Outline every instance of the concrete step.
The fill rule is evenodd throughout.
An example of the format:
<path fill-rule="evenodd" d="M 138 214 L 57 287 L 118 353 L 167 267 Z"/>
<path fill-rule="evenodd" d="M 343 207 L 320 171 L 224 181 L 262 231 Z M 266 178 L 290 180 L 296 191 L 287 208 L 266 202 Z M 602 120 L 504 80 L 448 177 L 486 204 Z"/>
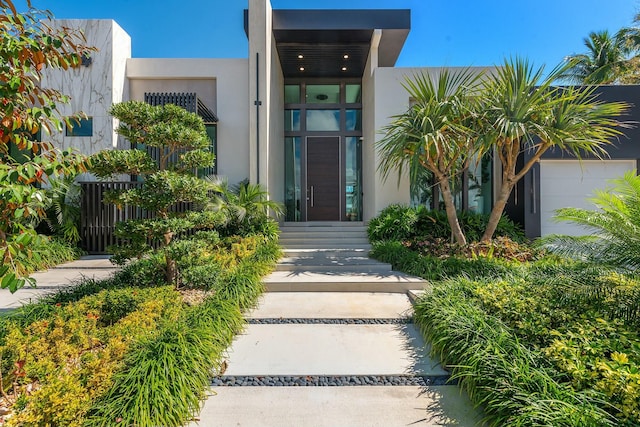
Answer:
<path fill-rule="evenodd" d="M 298 225 L 292 226 L 286 225 L 280 226 L 280 231 L 291 232 L 303 230 L 330 231 L 336 231 L 340 230 L 349 231 L 356 231 L 366 233 L 367 229 L 367 226 L 361 225 L 354 225 L 350 223 L 347 225 L 307 225 L 302 226 Z"/>
<path fill-rule="evenodd" d="M 287 250 L 315 250 L 319 249 L 326 250 L 363 250 L 369 252 L 372 246 L 368 243 L 350 243 L 333 241 L 329 243 L 318 243 L 313 241 L 304 243 L 296 242 L 284 242 L 280 241 L 280 246 Z"/>
<path fill-rule="evenodd" d="M 321 256 L 317 254 L 312 255 L 287 257 L 280 259 L 276 267 L 276 271 L 315 271 L 338 272 L 358 272 L 363 273 L 380 272 L 382 273 L 391 271 L 391 265 L 371 259 L 366 256 Z"/>
<path fill-rule="evenodd" d="M 302 293 L 294 292 L 269 292 L 261 296 L 258 306 L 246 315 L 250 319 L 277 319 L 281 318 L 296 319 L 376 319 L 380 318 L 393 319 L 408 317 L 412 312 L 412 307 L 408 296 L 402 293 L 326 292 L 306 292 Z"/>
<path fill-rule="evenodd" d="M 349 387 L 213 387 L 197 419 L 189 423 L 187 427 L 217 427 L 240 426 L 263 427 L 328 427 L 345 426 L 354 427 L 459 426 L 469 427 L 478 425 L 482 417 L 457 386 L 445 386 Z"/>
<path fill-rule="evenodd" d="M 274 271 L 293 272 L 303 272 L 352 273 L 387 273 L 391 271 L 391 266 L 388 264 L 381 264 L 357 265 L 292 265 L 278 264 Z"/>
<path fill-rule="evenodd" d="M 314 244 L 322 246 L 333 245 L 338 248 L 344 245 L 356 246 L 357 245 L 362 246 L 369 245 L 368 239 L 364 237 L 338 238 L 329 236 L 325 237 L 316 237 L 310 236 L 312 237 L 284 238 L 281 237 L 279 241 L 281 245 L 284 245 L 290 247 L 294 247 L 294 245 L 303 245 Z"/>
<path fill-rule="evenodd" d="M 237 335 L 228 351 L 227 366 L 224 375 L 230 376 L 291 375 L 402 375 L 445 376 L 449 373 L 442 368 L 438 360 L 428 357 L 429 350 L 416 326 L 412 324 L 345 325 L 341 324 L 249 324 L 241 335 Z"/>
<path fill-rule="evenodd" d="M 326 231 L 328 230 L 302 230 L 298 231 L 293 231 L 281 232 L 280 236 L 280 240 L 296 239 L 305 238 L 309 239 L 324 238 L 347 239 L 355 238 L 362 239 L 367 239 L 367 234 L 364 232 L 348 230 Z"/>
<path fill-rule="evenodd" d="M 315 248 L 308 249 L 283 249 L 284 257 L 306 257 L 313 256 L 336 257 L 368 257 L 369 249 L 355 248 L 342 248 L 344 249 L 336 248 L 323 249 Z"/>
<path fill-rule="evenodd" d="M 364 222 L 360 221 L 311 221 L 309 222 L 286 222 L 279 224 L 280 228 L 308 228 L 321 227 L 344 228 L 366 228 L 367 226 Z"/>
<path fill-rule="evenodd" d="M 427 283 L 422 279 L 407 275 L 403 273 L 392 271 L 384 273 L 351 273 L 329 272 L 296 272 L 274 271 L 262 281 L 269 292 L 380 292 L 403 293 L 413 289 L 423 289 Z"/>

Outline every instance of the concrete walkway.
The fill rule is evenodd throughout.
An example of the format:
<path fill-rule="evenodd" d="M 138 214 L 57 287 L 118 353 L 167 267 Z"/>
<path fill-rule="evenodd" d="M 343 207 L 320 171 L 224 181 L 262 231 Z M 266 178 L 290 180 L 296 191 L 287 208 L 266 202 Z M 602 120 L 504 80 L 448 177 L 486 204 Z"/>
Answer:
<path fill-rule="evenodd" d="M 335 426 L 355 427 L 362 426 L 476 426 L 481 417 L 457 386 L 446 384 L 450 374 L 437 361 L 428 356 L 429 349 L 411 320 L 412 306 L 406 291 L 424 288 L 422 280 L 391 271 L 390 266 L 368 259 L 363 251 L 350 249 L 306 250 L 288 250 L 274 273 L 264 280 L 270 292 L 263 295 L 257 308 L 248 314 L 248 325 L 243 334 L 237 336 L 228 352 L 224 372 L 213 380 L 212 388 L 199 416 L 189 427 L 240 426 L 260 427 Z"/>
<path fill-rule="evenodd" d="M 77 260 L 57 266 L 51 269 L 34 273 L 30 276 L 36 279 L 37 287 L 25 287 L 12 294 L 8 289 L 0 289 L 0 312 L 15 308 L 27 303 L 32 302 L 48 294 L 55 292 L 72 285 L 83 278 L 91 278 L 100 279 L 108 277 L 119 268 L 111 263 L 108 256 L 85 256 Z"/>

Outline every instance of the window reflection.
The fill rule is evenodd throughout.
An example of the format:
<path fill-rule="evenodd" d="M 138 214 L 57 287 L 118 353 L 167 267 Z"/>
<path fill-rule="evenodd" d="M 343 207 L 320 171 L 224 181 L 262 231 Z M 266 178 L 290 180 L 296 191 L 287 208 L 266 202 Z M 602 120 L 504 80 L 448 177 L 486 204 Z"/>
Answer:
<path fill-rule="evenodd" d="M 306 126 L 308 131 L 340 131 L 340 110 L 332 110 L 306 110 Z"/>
<path fill-rule="evenodd" d="M 287 104 L 296 104 L 300 103 L 300 86 L 298 85 L 285 85 L 285 98 L 284 102 Z"/>
<path fill-rule="evenodd" d="M 361 171 L 362 167 L 361 162 L 361 149 L 362 143 L 359 137 L 346 137 L 346 156 L 345 161 L 346 165 L 345 178 L 346 187 L 345 188 L 346 202 L 345 219 L 352 221 L 362 221 L 362 184 Z"/>
<path fill-rule="evenodd" d="M 361 85 L 359 84 L 347 84 L 346 87 L 346 103 L 361 103 Z"/>
<path fill-rule="evenodd" d="M 346 110 L 346 131 L 358 131 L 362 130 L 361 116 L 362 118 L 361 110 L 352 110 Z"/>
<path fill-rule="evenodd" d="M 285 131 L 300 131 L 300 110 L 285 110 Z"/>
<path fill-rule="evenodd" d="M 468 202 L 469 210 L 478 213 L 486 214 L 491 212 L 492 199 L 491 194 L 492 189 L 491 180 L 492 176 L 491 165 L 491 158 L 486 156 L 479 162 L 475 161 L 470 164 L 468 171 L 468 177 L 469 197 Z"/>
<path fill-rule="evenodd" d="M 301 217 L 301 162 L 301 137 L 287 137 L 285 140 L 285 195 L 286 221 L 300 221 Z"/>

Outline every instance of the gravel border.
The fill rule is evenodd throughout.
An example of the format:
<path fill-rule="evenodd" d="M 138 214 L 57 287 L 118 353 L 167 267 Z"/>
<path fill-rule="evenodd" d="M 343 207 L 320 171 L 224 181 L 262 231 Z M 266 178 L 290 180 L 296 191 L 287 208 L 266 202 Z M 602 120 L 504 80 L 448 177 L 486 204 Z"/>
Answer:
<path fill-rule="evenodd" d="M 394 324 L 408 324 L 413 323 L 413 318 L 409 317 L 407 318 L 253 318 L 247 319 L 247 324 L 337 324 L 360 325 L 371 325 Z"/>
<path fill-rule="evenodd" d="M 231 387 L 254 386 L 274 387 L 293 386 L 313 386 L 317 387 L 330 386 L 429 386 L 456 385 L 457 381 L 451 380 L 449 375 L 424 376 L 414 375 L 400 375 L 336 376 L 308 375 L 310 376 L 218 376 L 213 378 L 211 382 L 211 386 L 227 386 Z"/>

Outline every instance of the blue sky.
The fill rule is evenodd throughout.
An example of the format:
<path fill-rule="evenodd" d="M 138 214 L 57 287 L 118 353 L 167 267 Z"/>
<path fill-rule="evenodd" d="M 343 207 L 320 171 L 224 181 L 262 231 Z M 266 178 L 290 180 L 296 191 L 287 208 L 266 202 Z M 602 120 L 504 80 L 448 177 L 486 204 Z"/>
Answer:
<path fill-rule="evenodd" d="M 501 63 L 505 56 L 518 55 L 527 57 L 537 65 L 555 66 L 567 55 L 583 51 L 582 39 L 591 31 L 608 29 L 613 32 L 624 26 L 630 26 L 633 16 L 640 11 L 640 0 L 361 0 L 272 0 L 273 8 L 314 9 L 409 8 L 412 12 L 412 29 L 397 66 L 430 66 L 491 65 Z M 57 18 L 109 18 L 115 20 L 132 36 L 133 57 L 247 57 L 247 41 L 243 29 L 243 9 L 247 7 L 247 0 L 185 0 L 181 2 L 162 0 L 32 0 L 36 7 L 50 10 Z"/>

